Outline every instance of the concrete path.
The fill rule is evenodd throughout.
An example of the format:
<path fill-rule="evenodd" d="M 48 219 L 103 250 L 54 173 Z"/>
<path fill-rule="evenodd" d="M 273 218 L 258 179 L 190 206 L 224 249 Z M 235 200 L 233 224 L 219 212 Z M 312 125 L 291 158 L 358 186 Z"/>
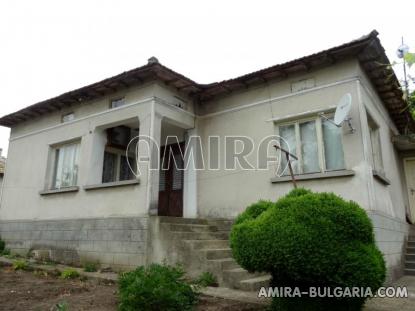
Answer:
<path fill-rule="evenodd" d="M 415 310 L 415 276 L 404 276 L 393 284 L 392 286 L 406 286 L 408 290 L 408 298 L 374 298 L 368 301 L 365 306 L 364 311 L 391 311 L 395 310 L 400 311 L 411 311 Z"/>

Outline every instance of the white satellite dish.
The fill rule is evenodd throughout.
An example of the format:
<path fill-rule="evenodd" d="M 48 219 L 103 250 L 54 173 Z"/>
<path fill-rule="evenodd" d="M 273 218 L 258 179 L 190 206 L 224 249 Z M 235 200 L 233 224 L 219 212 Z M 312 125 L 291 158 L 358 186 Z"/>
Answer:
<path fill-rule="evenodd" d="M 347 92 L 340 100 L 337 105 L 337 106 L 334 117 L 334 124 L 338 126 L 341 126 L 342 122 L 345 121 L 349 113 L 351 108 L 352 102 L 351 94 Z"/>
<path fill-rule="evenodd" d="M 350 93 L 347 93 L 340 99 L 337 105 L 334 117 L 334 119 L 332 120 L 328 118 L 322 112 L 320 115 L 322 118 L 338 127 L 341 127 L 344 121 L 345 123 L 345 120 L 348 124 L 352 133 L 356 131 L 355 130 L 352 125 L 351 122 L 351 117 L 348 117 L 349 114 L 351 109 L 352 103 L 352 98 Z"/>

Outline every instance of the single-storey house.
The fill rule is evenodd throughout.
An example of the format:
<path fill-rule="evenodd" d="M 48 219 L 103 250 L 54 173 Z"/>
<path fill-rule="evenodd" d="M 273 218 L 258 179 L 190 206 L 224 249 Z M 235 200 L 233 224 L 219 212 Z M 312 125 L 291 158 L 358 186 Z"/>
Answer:
<path fill-rule="evenodd" d="M 94 261 L 120 270 L 154 262 L 184 262 L 189 271 L 213 270 L 225 285 L 249 290 L 267 280 L 267 276 L 246 276 L 232 259 L 228 244 L 229 229 L 233 219 L 250 204 L 260 199 L 276 200 L 293 188 L 289 174 L 275 174 L 276 167 L 245 169 L 238 165 L 232 169 L 226 169 L 223 153 L 227 137 L 248 136 L 255 145 L 271 135 L 278 135 L 284 139 L 298 159 L 292 162 L 297 185 L 316 191 L 329 191 L 360 204 L 372 219 L 377 242 L 387 261 L 389 279 L 404 274 L 406 241 L 415 217 L 415 147 L 411 133 L 415 133 L 415 123 L 407 109 L 400 86 L 378 37 L 378 32 L 374 31 L 367 35 L 342 45 L 228 80 L 207 84 L 200 84 L 164 66 L 153 56 L 146 65 L 41 102 L 0 118 L 0 125 L 11 128 L 9 151 L 2 191 L 0 211 L 0 235 L 12 251 L 45 256 L 53 260 L 75 263 Z M 352 105 L 349 114 L 351 127 L 346 122 L 339 128 L 326 119 L 332 118 L 337 102 L 346 94 L 350 94 Z M 179 147 L 191 149 L 195 161 L 215 162 L 212 167 L 201 169 L 195 165 L 183 166 L 186 160 Z M 167 147 L 169 160 L 186 168 L 180 169 L 173 165 L 166 169 L 156 169 L 160 156 Z M 253 151 L 245 156 L 254 163 L 259 155 Z M 178 137 L 176 143 L 165 142 L 168 136 Z M 152 138 L 143 145 L 140 139 L 144 136 Z M 212 139 L 216 144 L 216 153 L 212 151 Z M 409 255 L 408 273 L 413 266 Z M 142 157 L 140 162 L 135 154 L 136 150 Z M 138 144 L 133 138 L 139 135 Z"/>

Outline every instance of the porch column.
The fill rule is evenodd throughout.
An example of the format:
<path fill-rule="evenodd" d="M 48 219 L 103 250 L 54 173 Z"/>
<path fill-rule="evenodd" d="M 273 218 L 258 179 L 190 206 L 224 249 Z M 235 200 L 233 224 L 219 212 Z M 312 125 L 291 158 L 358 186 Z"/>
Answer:
<path fill-rule="evenodd" d="M 162 116 L 155 112 L 155 103 L 152 101 L 150 113 L 144 117 L 140 117 L 140 139 L 138 148 L 138 152 L 143 160 L 143 155 L 147 155 L 146 164 L 140 163 L 141 176 L 140 177 L 142 184 L 146 184 L 147 188 L 146 198 L 146 205 L 149 215 L 157 215 L 158 213 L 159 178 L 159 174 L 158 165 L 160 154 L 161 126 L 162 120 Z M 142 138 L 143 135 L 149 137 L 149 139 Z"/>

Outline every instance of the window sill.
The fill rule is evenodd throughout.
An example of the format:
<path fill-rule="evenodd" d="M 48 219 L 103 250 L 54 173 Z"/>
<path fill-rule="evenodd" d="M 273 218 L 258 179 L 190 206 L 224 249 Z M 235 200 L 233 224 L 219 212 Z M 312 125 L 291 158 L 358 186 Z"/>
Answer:
<path fill-rule="evenodd" d="M 62 193 L 76 192 L 79 191 L 79 187 L 77 186 L 73 186 L 71 187 L 66 187 L 58 189 L 55 189 L 43 190 L 38 193 L 41 195 L 46 195 Z"/>
<path fill-rule="evenodd" d="M 323 173 L 312 173 L 308 174 L 294 175 L 296 181 L 309 180 L 324 179 L 328 178 L 345 177 L 354 176 L 355 174 L 356 173 L 352 170 L 340 170 L 336 171 L 331 171 Z M 288 176 L 277 177 L 271 178 L 271 183 L 291 182 L 291 177 L 289 174 Z"/>
<path fill-rule="evenodd" d="M 136 185 L 140 183 L 139 179 L 132 179 L 134 180 L 130 180 L 111 182 L 98 184 L 92 185 L 87 185 L 83 186 L 83 189 L 87 191 L 90 190 L 94 190 L 98 189 L 109 188 L 125 186 L 132 185 Z"/>
<path fill-rule="evenodd" d="M 386 185 L 390 185 L 390 180 L 386 177 L 384 173 L 376 170 L 372 170 L 372 171 L 374 178 L 381 182 L 382 184 Z"/>

